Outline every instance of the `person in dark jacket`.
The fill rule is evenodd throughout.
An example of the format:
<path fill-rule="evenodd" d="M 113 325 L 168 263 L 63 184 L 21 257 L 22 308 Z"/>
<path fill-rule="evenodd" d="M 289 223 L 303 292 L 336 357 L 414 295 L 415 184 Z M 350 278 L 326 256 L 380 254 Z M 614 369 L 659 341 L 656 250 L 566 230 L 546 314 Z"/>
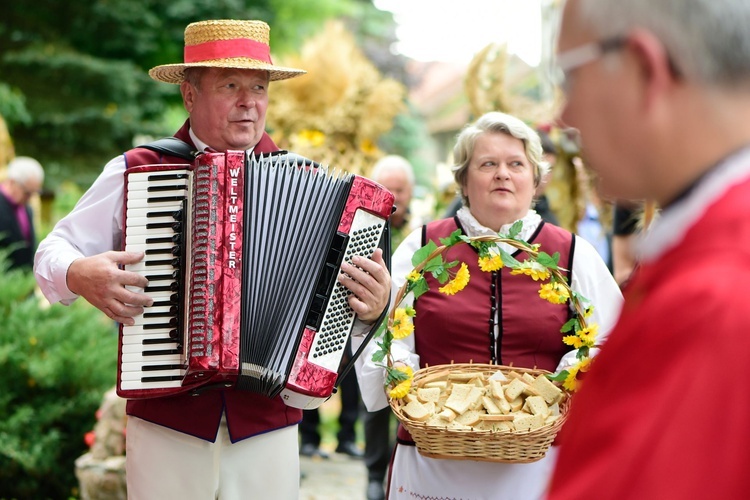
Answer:
<path fill-rule="evenodd" d="M 33 265 L 33 259 L 36 248 L 35 230 L 32 209 L 29 202 L 33 196 L 41 191 L 44 179 L 44 169 L 38 161 L 29 157 L 17 157 L 8 164 L 7 177 L 0 184 L 0 249 L 8 249 L 8 269 L 21 268 L 31 269 Z"/>

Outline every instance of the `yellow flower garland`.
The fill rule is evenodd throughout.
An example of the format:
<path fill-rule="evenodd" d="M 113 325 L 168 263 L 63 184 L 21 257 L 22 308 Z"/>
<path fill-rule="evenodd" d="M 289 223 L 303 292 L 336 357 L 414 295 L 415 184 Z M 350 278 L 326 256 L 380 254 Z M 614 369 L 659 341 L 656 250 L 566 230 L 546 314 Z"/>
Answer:
<path fill-rule="evenodd" d="M 523 228 L 520 220 L 510 228 L 507 235 L 468 237 L 457 230 L 447 238 L 441 240 L 441 247 L 431 241 L 415 253 L 411 261 L 415 266 L 398 292 L 392 309 L 376 335 L 383 336 L 372 359 L 377 363 L 385 363 L 386 374 L 385 385 L 390 398 L 403 398 L 410 389 L 414 370 L 401 364 L 395 365 L 390 351 L 393 339 L 402 339 L 413 333 L 414 327 L 412 320 L 416 313 L 412 307 L 399 307 L 408 293 L 413 293 L 415 299 L 429 290 L 424 274 L 429 271 L 442 285 L 437 291 L 452 296 L 466 287 L 471 277 L 466 263 L 444 262 L 442 256 L 445 251 L 458 244 L 469 244 L 479 251 L 478 265 L 483 272 L 497 271 L 503 267 L 510 267 L 512 275 L 526 275 L 537 281 L 541 281 L 539 297 L 554 304 L 571 303 L 575 315 L 561 327 L 563 343 L 577 349 L 577 364 L 569 369 L 561 371 L 548 377 L 562 383 L 567 390 L 575 391 L 579 386 L 578 374 L 588 370 L 590 362 L 589 351 L 595 344 L 598 331 L 598 324 L 587 324 L 586 319 L 592 315 L 593 307 L 584 308 L 582 304 L 590 301 L 572 290 L 557 263 L 559 258 L 558 254 L 551 256 L 542 251 L 539 244 L 531 244 L 517 237 Z M 493 248 L 500 242 L 527 253 L 530 259 L 520 262 L 503 250 Z M 460 268 L 454 273 L 450 272 L 456 265 Z"/>

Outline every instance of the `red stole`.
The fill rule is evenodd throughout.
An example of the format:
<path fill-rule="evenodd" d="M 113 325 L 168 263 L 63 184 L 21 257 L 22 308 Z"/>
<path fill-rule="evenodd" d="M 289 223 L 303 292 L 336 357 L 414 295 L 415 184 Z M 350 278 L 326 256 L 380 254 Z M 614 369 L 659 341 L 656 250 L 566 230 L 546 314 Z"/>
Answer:
<path fill-rule="evenodd" d="M 233 442 L 255 435 L 298 423 L 302 417 L 302 411 L 285 405 L 279 397 L 271 399 L 259 394 L 231 389 L 208 390 L 197 396 L 183 395 L 142 400 L 128 400 L 127 405 L 127 414 L 209 441 L 215 440 L 222 414 L 222 410 L 226 410 L 227 422 L 230 436 Z M 184 159 L 163 155 L 153 151 L 141 148 L 136 148 L 125 153 L 128 168 L 140 165 L 162 163 L 186 163 Z M 265 133 L 253 151 L 257 153 L 269 153 L 279 149 Z M 189 122 L 186 122 L 174 136 L 195 147 L 189 135 Z"/>

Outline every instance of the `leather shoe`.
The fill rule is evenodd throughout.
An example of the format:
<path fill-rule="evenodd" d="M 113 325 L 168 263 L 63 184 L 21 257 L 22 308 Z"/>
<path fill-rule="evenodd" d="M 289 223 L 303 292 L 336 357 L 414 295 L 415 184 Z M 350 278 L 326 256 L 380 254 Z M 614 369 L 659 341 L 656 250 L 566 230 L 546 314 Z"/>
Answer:
<path fill-rule="evenodd" d="M 320 450 L 317 446 L 310 443 L 306 443 L 301 446 L 299 453 L 300 455 L 308 457 L 319 457 L 323 459 L 329 458 L 328 454 L 322 450 Z"/>
<path fill-rule="evenodd" d="M 335 451 L 338 453 L 346 454 L 354 458 L 362 458 L 364 454 L 354 442 L 347 442 L 349 441 L 339 443 Z"/>
<path fill-rule="evenodd" d="M 366 500 L 385 500 L 385 493 L 384 489 L 383 482 L 378 480 L 369 480 L 366 493 Z"/>

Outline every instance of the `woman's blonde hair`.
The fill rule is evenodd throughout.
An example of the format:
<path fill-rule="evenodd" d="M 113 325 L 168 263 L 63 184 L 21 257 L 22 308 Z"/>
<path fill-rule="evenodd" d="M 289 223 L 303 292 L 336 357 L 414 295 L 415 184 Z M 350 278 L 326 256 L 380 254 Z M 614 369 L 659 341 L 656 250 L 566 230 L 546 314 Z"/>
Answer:
<path fill-rule="evenodd" d="M 549 166 L 542 158 L 542 149 L 540 137 L 535 131 L 521 120 L 513 116 L 500 112 L 488 112 L 472 123 L 464 127 L 457 137 L 453 152 L 454 158 L 454 165 L 452 169 L 455 181 L 458 186 L 458 191 L 462 198 L 464 205 L 469 206 L 469 202 L 463 193 L 462 187 L 464 186 L 467 174 L 467 169 L 473 155 L 477 138 L 486 133 L 503 133 L 523 141 L 526 156 L 534 168 L 534 185 L 538 186 L 542 178 L 549 170 Z"/>

